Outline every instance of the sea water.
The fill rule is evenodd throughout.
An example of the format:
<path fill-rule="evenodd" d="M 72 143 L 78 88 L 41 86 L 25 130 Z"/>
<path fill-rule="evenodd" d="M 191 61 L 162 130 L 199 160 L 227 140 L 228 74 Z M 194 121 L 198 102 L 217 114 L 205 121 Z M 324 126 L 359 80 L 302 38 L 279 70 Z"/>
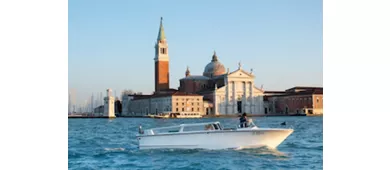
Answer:
<path fill-rule="evenodd" d="M 253 117 L 254 123 L 260 127 L 281 128 L 293 128 L 294 132 L 276 149 L 269 149 L 264 147 L 251 149 L 234 149 L 216 150 L 194 149 L 174 149 L 140 150 L 137 147 L 137 141 L 135 136 L 138 132 L 138 128 L 140 123 L 144 129 L 174 125 L 184 123 L 192 123 L 220 121 L 226 128 L 236 126 L 239 122 L 238 118 L 218 118 L 196 119 L 158 119 L 136 118 L 94 119 L 68 119 L 68 169 L 162 169 L 166 170 L 171 169 L 181 169 L 185 170 L 196 169 L 219 170 L 237 169 L 241 170 L 248 169 L 322 169 L 323 157 L 323 121 L 322 117 L 294 117 Z M 281 125 L 282 122 L 286 122 L 286 125 Z"/>

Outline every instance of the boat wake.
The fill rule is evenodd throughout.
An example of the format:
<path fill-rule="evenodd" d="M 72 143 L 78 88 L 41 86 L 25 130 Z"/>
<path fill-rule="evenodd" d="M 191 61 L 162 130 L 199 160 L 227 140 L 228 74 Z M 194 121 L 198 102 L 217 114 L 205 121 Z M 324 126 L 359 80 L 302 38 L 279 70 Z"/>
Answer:
<path fill-rule="evenodd" d="M 266 146 L 262 146 L 258 147 L 249 147 L 251 148 L 245 147 L 236 148 L 224 149 L 205 149 L 201 148 L 193 149 L 160 149 L 140 150 L 133 150 L 133 152 L 137 152 L 139 154 L 160 154 L 169 155 L 174 154 L 172 155 L 181 154 L 196 154 L 200 153 L 207 154 L 219 154 L 222 152 L 233 153 L 242 153 L 255 156 L 268 156 L 280 158 L 289 158 L 289 155 L 280 151 L 276 149 L 270 148 Z"/>
<path fill-rule="evenodd" d="M 242 147 L 234 149 L 235 150 L 239 152 L 240 152 L 253 155 L 264 156 L 266 155 L 275 156 L 279 158 L 288 158 L 289 156 L 289 155 L 276 149 L 267 147 L 266 146 L 262 146 L 260 147 L 253 147 L 247 148 L 249 147 L 244 148 Z"/>

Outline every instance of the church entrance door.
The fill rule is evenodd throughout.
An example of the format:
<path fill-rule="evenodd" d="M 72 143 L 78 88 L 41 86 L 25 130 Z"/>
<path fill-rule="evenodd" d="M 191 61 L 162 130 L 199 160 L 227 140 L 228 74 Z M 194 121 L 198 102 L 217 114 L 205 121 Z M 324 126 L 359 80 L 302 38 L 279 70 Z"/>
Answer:
<path fill-rule="evenodd" d="M 237 109 L 238 113 L 242 113 L 242 101 L 237 101 Z"/>

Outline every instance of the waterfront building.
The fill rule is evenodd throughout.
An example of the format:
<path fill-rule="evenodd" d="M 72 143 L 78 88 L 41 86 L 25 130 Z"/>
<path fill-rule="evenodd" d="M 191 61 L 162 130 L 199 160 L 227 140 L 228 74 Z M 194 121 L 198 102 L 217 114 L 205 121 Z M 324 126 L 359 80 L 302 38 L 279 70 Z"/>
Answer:
<path fill-rule="evenodd" d="M 264 91 L 265 95 L 264 99 L 266 104 L 266 109 L 268 113 L 273 114 L 323 114 L 323 87 L 298 87 L 300 86 L 288 89 L 284 91 Z"/>
<path fill-rule="evenodd" d="M 96 116 L 103 116 L 104 110 L 104 105 L 101 105 L 95 108 L 94 109 L 93 115 Z"/>
<path fill-rule="evenodd" d="M 155 114 L 153 115 L 164 114 L 174 113 L 195 114 L 204 115 L 205 112 L 203 100 L 203 96 L 195 94 L 189 94 L 180 92 L 176 92 L 172 94 L 157 94 L 149 96 L 139 96 L 132 99 L 128 104 L 128 115 L 140 115 Z"/>

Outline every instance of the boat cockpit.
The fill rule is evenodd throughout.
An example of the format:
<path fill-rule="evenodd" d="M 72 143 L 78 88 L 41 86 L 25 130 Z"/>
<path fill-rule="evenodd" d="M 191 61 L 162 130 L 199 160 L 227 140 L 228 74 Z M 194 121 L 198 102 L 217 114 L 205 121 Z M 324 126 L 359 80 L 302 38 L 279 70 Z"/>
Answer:
<path fill-rule="evenodd" d="M 221 122 L 209 122 L 203 123 L 187 124 L 183 124 L 175 126 L 166 127 L 158 128 L 154 128 L 143 131 L 144 130 L 140 129 L 139 128 L 140 134 L 149 135 L 169 134 L 184 133 L 201 132 L 208 131 L 212 131 L 233 130 L 242 130 L 255 127 L 257 126 L 251 121 L 250 121 L 245 124 L 247 125 L 239 125 L 235 128 L 225 128 L 219 123 Z"/>
<path fill-rule="evenodd" d="M 207 123 L 186 124 L 183 124 L 175 126 L 166 127 L 158 128 L 154 128 L 143 131 L 145 132 L 140 134 L 150 135 L 163 134 L 182 133 L 194 132 L 211 131 L 215 131 L 224 130 L 223 126 L 218 122 L 209 122 Z"/>
<path fill-rule="evenodd" d="M 237 130 L 251 128 L 257 127 L 252 120 L 253 119 L 249 119 L 247 122 L 241 123 L 237 126 Z"/>

